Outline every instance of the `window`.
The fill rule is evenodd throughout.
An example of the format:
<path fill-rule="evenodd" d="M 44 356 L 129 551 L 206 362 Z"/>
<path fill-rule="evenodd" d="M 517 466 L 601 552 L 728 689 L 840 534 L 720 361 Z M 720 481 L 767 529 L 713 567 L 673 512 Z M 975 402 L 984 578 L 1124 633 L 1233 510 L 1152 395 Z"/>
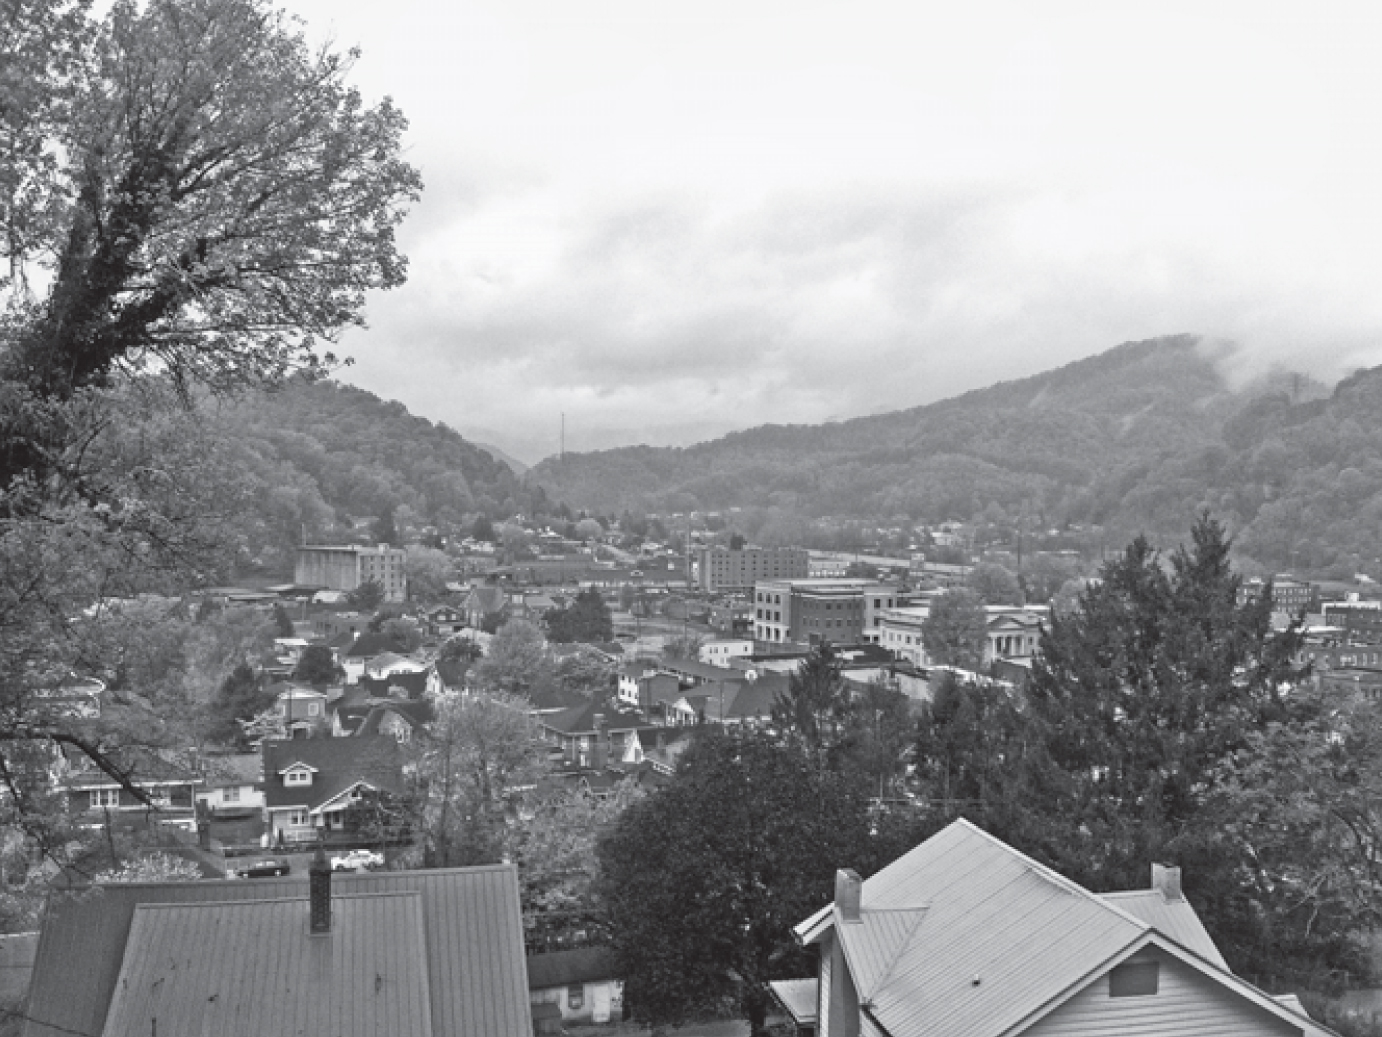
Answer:
<path fill-rule="evenodd" d="M 303 785 L 311 785 L 312 776 L 310 770 L 303 768 L 296 768 L 286 772 L 284 776 L 284 784 L 292 786 Z"/>
<path fill-rule="evenodd" d="M 1158 991 L 1159 963 L 1154 961 L 1130 962 L 1114 967 L 1109 974 L 1109 989 L 1110 997 L 1125 997 L 1155 995 Z"/>
<path fill-rule="evenodd" d="M 306 827 L 309 823 L 309 818 L 307 810 L 292 810 L 288 816 L 288 825 L 294 827 Z"/>
<path fill-rule="evenodd" d="M 581 984 L 572 984 L 568 987 L 567 996 L 567 1003 L 569 1008 L 574 1009 L 580 1009 L 584 1006 L 583 987 Z"/>
<path fill-rule="evenodd" d="M 119 803 L 119 789 L 94 789 L 89 792 L 91 809 L 98 809 L 118 807 Z"/>
<path fill-rule="evenodd" d="M 226 803 L 234 803 L 239 801 L 241 791 L 239 787 L 229 787 L 222 790 L 222 801 Z"/>

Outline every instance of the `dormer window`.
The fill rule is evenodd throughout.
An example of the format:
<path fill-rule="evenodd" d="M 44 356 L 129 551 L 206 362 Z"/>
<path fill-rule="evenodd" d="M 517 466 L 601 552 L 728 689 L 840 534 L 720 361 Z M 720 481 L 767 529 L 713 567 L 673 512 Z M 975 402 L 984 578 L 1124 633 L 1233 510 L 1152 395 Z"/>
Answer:
<path fill-rule="evenodd" d="M 284 784 L 287 786 L 309 786 L 312 782 L 312 772 L 310 768 L 304 767 L 295 767 L 284 772 Z"/>

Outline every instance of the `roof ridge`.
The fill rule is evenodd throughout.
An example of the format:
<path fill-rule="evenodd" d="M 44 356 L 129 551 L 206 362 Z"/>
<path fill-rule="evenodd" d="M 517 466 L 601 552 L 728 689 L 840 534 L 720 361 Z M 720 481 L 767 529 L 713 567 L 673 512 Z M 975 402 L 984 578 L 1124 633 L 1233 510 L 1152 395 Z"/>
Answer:
<path fill-rule="evenodd" d="M 867 993 L 860 991 L 860 1006 L 871 1005 L 875 994 L 882 989 L 893 974 L 904 952 L 908 948 L 930 907 L 929 903 L 914 908 L 893 910 L 907 910 L 914 913 L 915 917 L 907 931 L 894 949 L 886 968 L 881 970 L 871 988 Z"/>
<path fill-rule="evenodd" d="M 1070 894 L 1093 902 L 1106 910 L 1114 913 L 1133 925 L 1140 931 L 1144 932 L 1154 929 L 1151 925 L 1127 911 L 1105 900 L 1101 894 L 1096 894 L 987 832 L 966 818 L 960 817 L 952 825 L 962 825 L 967 830 L 980 836 L 988 842 L 1018 859 L 1034 874 Z"/>

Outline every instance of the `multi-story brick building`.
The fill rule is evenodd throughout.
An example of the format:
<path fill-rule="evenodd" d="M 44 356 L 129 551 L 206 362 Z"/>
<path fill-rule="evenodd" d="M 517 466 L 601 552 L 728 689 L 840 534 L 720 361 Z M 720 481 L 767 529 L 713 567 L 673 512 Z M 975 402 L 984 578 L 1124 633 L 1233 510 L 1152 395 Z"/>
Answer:
<path fill-rule="evenodd" d="M 294 581 L 301 586 L 348 592 L 371 580 L 383 587 L 385 601 L 400 602 L 406 600 L 406 551 L 381 544 L 376 547 L 355 545 L 298 547 Z"/>
<path fill-rule="evenodd" d="M 706 593 L 748 592 L 761 580 L 806 578 L 809 574 L 808 552 L 801 548 L 770 548 L 750 547 L 734 550 L 721 547 L 699 547 L 695 554 L 696 570 L 694 574 L 695 587 Z"/>
<path fill-rule="evenodd" d="M 897 590 L 893 585 L 863 579 L 812 578 L 760 581 L 754 587 L 754 639 L 762 642 L 816 644 L 854 644 L 876 639 L 876 628 L 883 611 L 896 606 Z"/>

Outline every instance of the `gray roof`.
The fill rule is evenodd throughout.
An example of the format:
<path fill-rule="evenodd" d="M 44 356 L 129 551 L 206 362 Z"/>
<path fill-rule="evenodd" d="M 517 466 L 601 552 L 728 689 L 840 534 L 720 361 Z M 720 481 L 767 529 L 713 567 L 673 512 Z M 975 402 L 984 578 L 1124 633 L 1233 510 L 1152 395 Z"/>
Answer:
<path fill-rule="evenodd" d="M 612 952 L 605 947 L 587 947 L 533 955 L 528 958 L 528 983 L 530 991 L 579 983 L 615 979 L 616 973 Z"/>
<path fill-rule="evenodd" d="M 137 906 L 102 1037 L 148 1037 L 153 1019 L 166 1033 L 221 1037 L 330 1034 L 334 1037 L 370 1037 L 383 1032 L 395 1037 L 432 1037 L 432 1025 L 420 893 L 406 892 L 333 897 L 330 936 L 309 935 L 307 901 L 299 899 L 188 904 L 142 904 Z"/>
<path fill-rule="evenodd" d="M 926 1033 L 929 1037 L 980 1037 L 1018 1032 L 1128 955 L 1150 944 L 1178 956 L 1215 983 L 1312 1035 L 1325 1032 L 1128 910 L 1151 902 L 1141 897 L 1134 904 L 1095 895 L 996 839 L 965 820 L 956 821 L 863 883 L 859 922 L 842 923 L 837 907 L 829 906 L 795 928 L 803 942 L 815 942 L 831 927 L 841 942 L 862 1003 L 868 1003 L 870 1017 L 888 1034 Z"/>
<path fill-rule="evenodd" d="M 384 871 L 334 875 L 332 892 L 339 897 L 415 892 L 421 895 L 433 1032 L 466 1037 L 532 1037 L 516 870 L 510 865 L 409 872 Z M 305 875 L 274 879 L 113 885 L 75 895 L 50 897 L 39 942 L 24 1037 L 70 1037 L 74 1033 L 101 1035 L 123 961 L 136 910 L 140 904 L 212 904 L 240 901 L 306 901 L 307 883 Z"/>
<path fill-rule="evenodd" d="M 769 986 L 777 999 L 792 1017 L 794 1022 L 799 1025 L 814 1025 L 817 1019 L 818 1005 L 818 979 L 813 978 L 770 981 Z"/>

